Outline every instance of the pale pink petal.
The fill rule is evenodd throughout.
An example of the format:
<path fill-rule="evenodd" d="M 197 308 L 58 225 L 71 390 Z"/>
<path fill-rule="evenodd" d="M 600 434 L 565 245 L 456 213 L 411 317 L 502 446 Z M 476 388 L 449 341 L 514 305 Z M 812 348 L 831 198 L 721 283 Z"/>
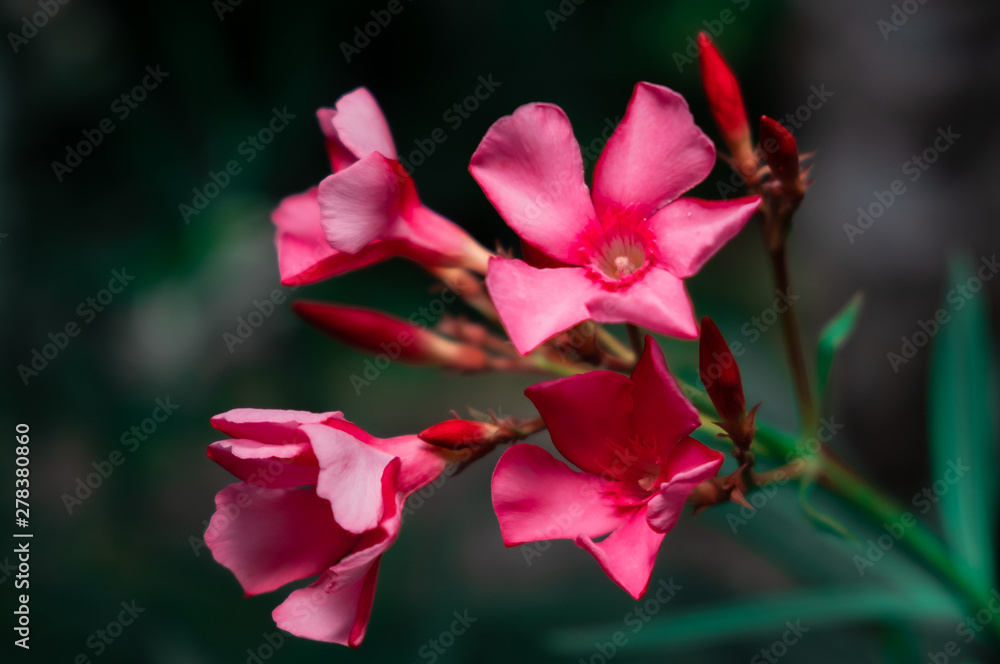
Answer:
<path fill-rule="evenodd" d="M 665 204 L 676 198 L 706 178 L 715 163 L 714 145 L 695 124 L 685 101 L 679 94 L 662 86 L 641 82 L 636 85 L 624 117 L 609 140 L 595 167 L 593 199 L 599 213 L 603 218 L 606 210 L 633 210 L 641 216 L 648 217 Z"/>
<path fill-rule="evenodd" d="M 377 440 L 374 444 L 377 449 L 400 459 L 401 464 L 399 472 L 398 491 L 404 498 L 435 480 L 447 469 L 449 452 L 439 447 L 426 443 L 415 435 L 407 435 L 398 437 Z"/>
<path fill-rule="evenodd" d="M 346 530 L 355 533 L 362 533 L 375 528 L 383 517 L 382 487 L 384 478 L 393 462 L 398 463 L 392 456 L 381 451 L 336 428 L 320 425 L 305 425 L 300 428 L 301 435 L 307 437 L 318 460 L 320 468 L 316 493 L 330 502 L 335 520 Z"/>
<path fill-rule="evenodd" d="M 337 172 L 356 162 L 357 158 L 339 139 L 333 124 L 333 118 L 336 114 L 336 110 L 332 108 L 319 108 L 316 113 L 320 127 L 326 137 L 326 146 L 331 165 L 332 171 Z"/>
<path fill-rule="evenodd" d="M 248 594 L 268 592 L 292 581 L 318 574 L 351 550 L 360 538 L 341 529 L 333 519 L 328 502 L 318 497 L 312 489 L 265 489 L 241 482 L 223 489 L 216 497 L 217 511 L 210 522 L 204 538 L 216 561 L 232 571 Z"/>
<path fill-rule="evenodd" d="M 399 253 L 419 263 L 442 266 L 463 266 L 482 274 L 486 272 L 488 261 L 492 254 L 484 248 L 464 230 L 453 222 L 422 205 L 414 204 L 404 214 L 404 223 L 396 223 L 388 229 L 386 236 L 388 240 L 401 242 L 404 248 Z"/>
<path fill-rule="evenodd" d="M 241 408 L 231 410 L 215 416 L 211 420 L 212 426 L 234 438 L 244 438 L 270 444 L 283 444 L 292 443 L 295 438 L 295 432 L 301 424 L 316 424 L 344 419 L 341 412 L 312 413 L 307 411 L 267 409 Z"/>
<path fill-rule="evenodd" d="M 471 159 L 470 171 L 501 216 L 517 234 L 552 257 L 571 264 L 580 265 L 580 235 L 596 216 L 584 178 L 583 163 L 579 147 L 568 119 L 560 108 L 550 104 L 534 103 L 519 107 L 512 115 L 501 118 L 488 131 Z"/>
<path fill-rule="evenodd" d="M 540 447 L 528 444 L 518 444 L 507 450 L 497 463 L 492 480 L 492 496 L 494 509 L 498 518 L 504 543 L 509 547 L 532 541 L 586 536 L 595 537 L 605 534 L 621 525 L 633 510 L 618 507 L 609 492 L 609 482 L 595 475 L 574 471 Z"/>
<path fill-rule="evenodd" d="M 629 448 L 633 432 L 631 418 L 633 402 L 633 385 L 625 375 L 610 371 L 592 371 L 587 373 L 536 384 L 526 389 L 525 394 L 533 403 L 545 422 L 555 446 L 566 459 L 584 471 L 609 478 L 618 476 L 632 460 L 623 458 L 623 451 Z"/>
<path fill-rule="evenodd" d="M 495 257 L 490 260 L 486 281 L 487 288 L 511 340 L 520 354 L 526 354 L 554 335 L 591 317 L 585 302 L 600 291 L 600 286 L 588 278 L 586 268 L 536 269 L 521 261 Z"/>
<path fill-rule="evenodd" d="M 632 284 L 618 291 L 601 290 L 589 300 L 587 306 L 592 320 L 599 322 L 629 322 L 657 333 L 679 338 L 697 338 L 698 330 L 692 304 L 682 281 L 665 270 L 654 266 Z"/>
<path fill-rule="evenodd" d="M 631 380 L 634 386 L 633 397 L 634 408 L 633 419 L 636 436 L 645 441 L 654 441 L 662 458 L 667 458 L 677 443 L 691 434 L 701 423 L 698 412 L 683 394 L 675 379 L 669 372 L 662 351 L 654 339 L 647 334 L 643 354 L 632 373 Z"/>
<path fill-rule="evenodd" d="M 256 486 L 272 488 L 289 488 L 301 486 L 315 486 L 318 474 L 318 463 L 308 443 L 302 442 L 283 444 L 271 444 L 245 439 L 231 439 L 212 443 L 206 453 L 214 461 L 240 479 Z"/>
<path fill-rule="evenodd" d="M 686 438 L 676 445 L 665 466 L 662 476 L 668 479 L 661 483 L 658 492 L 648 501 L 647 518 L 650 527 L 661 533 L 669 532 L 675 525 L 683 510 L 685 502 L 695 487 L 702 482 L 715 477 L 724 460 L 724 456 L 721 452 L 711 449 L 692 438 Z"/>
<path fill-rule="evenodd" d="M 393 140 L 385 117 L 374 97 L 367 88 L 361 87 L 344 95 L 338 100 L 330 121 L 336 138 L 358 159 L 362 159 L 375 152 L 382 154 L 386 158 L 396 160 L 397 156 Z M 323 131 L 329 136 L 327 127 L 323 125 Z"/>
<path fill-rule="evenodd" d="M 374 240 L 382 236 L 401 214 L 404 182 L 397 173 L 392 163 L 379 153 L 373 153 L 347 168 L 326 178 L 320 183 L 318 200 L 321 214 L 321 224 L 328 242 L 336 250 L 355 254 Z"/>
<path fill-rule="evenodd" d="M 593 555 L 609 577 L 636 599 L 640 599 L 646 592 L 664 534 L 653 530 L 647 522 L 645 507 L 635 511 L 627 522 L 614 531 L 604 540 L 597 542 L 588 537 L 581 537 L 576 540 L 577 544 Z"/>
<path fill-rule="evenodd" d="M 657 212 L 649 221 L 650 227 L 662 252 L 661 262 L 666 269 L 679 278 L 685 278 L 698 272 L 708 259 L 740 231 L 758 208 L 760 201 L 758 195 L 727 201 L 711 201 L 689 198 L 682 198 L 674 201 Z"/>

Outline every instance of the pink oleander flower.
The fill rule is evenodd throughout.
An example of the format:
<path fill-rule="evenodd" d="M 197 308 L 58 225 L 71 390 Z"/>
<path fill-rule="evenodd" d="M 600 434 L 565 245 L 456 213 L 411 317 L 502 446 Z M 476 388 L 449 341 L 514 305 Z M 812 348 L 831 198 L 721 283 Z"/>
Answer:
<path fill-rule="evenodd" d="M 278 627 L 300 637 L 357 647 L 364 638 L 371 610 L 381 555 L 396 541 L 401 523 L 401 506 L 408 495 L 438 478 L 451 461 L 451 452 L 425 443 L 413 435 L 384 439 L 373 438 L 337 412 L 319 413 L 283 410 L 236 409 L 214 417 L 211 424 L 233 438 L 211 444 L 207 455 L 243 481 L 223 489 L 216 497 L 217 510 L 203 538 L 216 560 L 233 572 L 248 596 L 271 591 L 296 580 L 319 575 L 311 585 L 294 591 L 272 612 Z"/>
<path fill-rule="evenodd" d="M 316 111 L 320 126 L 326 137 L 326 145 L 333 171 L 319 186 L 284 199 L 273 214 L 280 272 L 283 285 L 298 285 L 312 283 L 396 256 L 401 256 L 428 266 L 462 266 L 484 274 L 490 253 L 458 226 L 421 204 L 412 180 L 398 160 L 396 150 L 386 121 L 375 99 L 366 88 L 359 88 L 340 98 L 334 109 L 324 108 Z"/>
<path fill-rule="evenodd" d="M 630 378 L 612 371 L 595 371 L 531 386 L 525 393 L 539 411 L 560 454 L 583 471 L 579 473 L 538 446 L 517 444 L 503 454 L 492 477 L 493 503 L 505 545 L 514 546 L 533 541 L 566 538 L 592 554 L 611 579 L 638 600 L 645 594 L 662 539 L 676 524 L 687 498 L 698 484 L 715 476 L 725 457 L 688 436 L 701 424 L 697 410 L 686 400 L 668 370 L 659 346 L 647 335 L 644 351 Z"/>
<path fill-rule="evenodd" d="M 543 103 L 528 104 L 496 122 L 488 131 L 471 160 L 470 171 L 505 221 L 532 249 L 531 263 L 497 257 L 491 258 L 486 283 L 507 332 L 518 351 L 524 355 L 554 335 L 588 319 L 603 322 L 630 322 L 673 337 L 694 338 L 699 334 L 693 310 L 682 280 L 696 273 L 717 250 L 738 233 L 759 205 L 759 196 L 727 201 L 709 201 L 678 197 L 706 178 L 715 162 L 714 146 L 694 123 L 684 99 L 661 85 L 638 83 L 624 117 L 595 165 L 592 194 L 586 185 L 581 152 L 567 117 L 559 107 Z"/>

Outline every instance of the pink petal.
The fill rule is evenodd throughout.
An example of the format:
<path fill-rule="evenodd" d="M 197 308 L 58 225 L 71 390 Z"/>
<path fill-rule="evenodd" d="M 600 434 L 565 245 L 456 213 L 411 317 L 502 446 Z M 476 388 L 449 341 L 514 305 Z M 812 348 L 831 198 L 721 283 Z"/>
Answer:
<path fill-rule="evenodd" d="M 504 542 L 508 547 L 538 540 L 600 536 L 618 527 L 628 516 L 628 510 L 617 507 L 607 490 L 609 482 L 593 474 L 576 472 L 541 448 L 530 444 L 519 444 L 507 450 L 496 465 L 492 480 L 493 506 L 498 518 Z"/>
<path fill-rule="evenodd" d="M 676 198 L 706 178 L 715 163 L 715 147 L 695 124 L 683 96 L 662 86 L 641 82 L 636 85 L 623 120 L 612 135 L 595 167 L 594 180 L 594 203 L 602 219 L 607 209 L 634 210 L 641 216 L 648 217 L 665 204 Z"/>
<path fill-rule="evenodd" d="M 230 439 L 211 444 L 208 449 L 208 456 L 214 461 L 237 477 L 255 486 L 271 488 L 289 488 L 303 486 L 315 486 L 318 474 L 318 463 L 308 443 L 302 442 L 283 444 L 269 444 L 246 439 Z"/>
<path fill-rule="evenodd" d="M 448 453 L 440 448 L 426 443 L 415 435 L 408 435 L 397 437 L 377 440 L 375 448 L 400 459 L 401 464 L 399 472 L 398 491 L 404 498 L 434 481 L 447 469 L 449 464 Z"/>
<path fill-rule="evenodd" d="M 333 124 L 333 118 L 336 114 L 336 110 L 332 108 L 319 108 L 316 113 L 320 127 L 326 137 L 326 146 L 331 165 L 332 171 L 337 172 L 356 162 L 358 158 L 340 141 Z"/>
<path fill-rule="evenodd" d="M 655 266 L 627 287 L 618 291 L 600 290 L 587 304 L 592 320 L 599 322 L 629 322 L 657 333 L 680 338 L 695 338 L 699 335 L 692 305 L 682 281 L 665 270 Z"/>
<path fill-rule="evenodd" d="M 397 173 L 392 163 L 379 153 L 373 153 L 349 167 L 324 179 L 319 186 L 319 205 L 321 213 L 321 224 L 328 242 L 336 250 L 355 254 L 374 240 L 381 237 L 402 211 L 403 190 L 404 182 Z"/>
<path fill-rule="evenodd" d="M 588 278 L 586 268 L 536 269 L 521 261 L 494 257 L 489 262 L 486 285 L 511 340 L 520 354 L 526 354 L 554 335 L 591 317 L 586 305 L 587 300 L 599 291 L 600 287 Z"/>
<path fill-rule="evenodd" d="M 636 510 L 629 520 L 599 543 L 588 537 L 581 537 L 576 540 L 577 544 L 593 555 L 609 577 L 636 599 L 640 599 L 646 592 L 664 534 L 653 530 L 646 521 L 646 508 Z"/>
<path fill-rule="evenodd" d="M 470 171 L 506 223 L 524 239 L 552 257 L 564 262 L 580 265 L 580 235 L 596 216 L 584 178 L 583 163 L 579 147 L 568 119 L 560 108 L 550 104 L 534 103 L 519 107 L 512 115 L 501 118 L 488 131 L 471 159 Z"/>
<path fill-rule="evenodd" d="M 330 121 L 334 135 L 358 160 L 362 159 L 376 152 L 389 159 L 397 159 L 394 143 L 387 122 L 381 109 L 370 91 L 363 86 L 344 95 L 338 100 Z M 324 133 L 330 136 L 327 126 L 323 126 Z"/>
<path fill-rule="evenodd" d="M 442 266 L 464 266 L 484 275 L 491 254 L 458 225 L 423 205 L 414 204 L 404 214 L 405 223 L 395 224 L 389 230 L 389 239 L 402 243 L 403 247 L 399 252 L 418 263 Z"/>
<path fill-rule="evenodd" d="M 683 394 L 675 379 L 670 375 L 661 348 L 652 337 L 647 335 L 643 354 L 632 373 L 631 380 L 634 386 L 632 397 L 634 405 L 633 421 L 636 434 L 641 439 L 655 442 L 662 458 L 667 458 L 674 446 L 700 426 L 699 413 Z"/>
<path fill-rule="evenodd" d="M 716 476 L 724 460 L 724 454 L 711 449 L 692 438 L 684 438 L 674 449 L 665 466 L 663 476 L 669 479 L 661 484 L 658 491 L 647 504 L 647 519 L 650 527 L 661 533 L 669 532 L 675 525 L 683 510 L 685 502 L 695 487 L 702 482 Z"/>
<path fill-rule="evenodd" d="M 684 278 L 695 274 L 721 247 L 738 234 L 757 209 L 760 203 L 758 195 L 727 201 L 708 201 L 690 198 L 683 198 L 673 201 L 650 218 L 649 223 L 659 245 L 663 250 L 662 262 L 664 267 L 678 278 Z"/>
<path fill-rule="evenodd" d="M 348 533 L 334 522 L 328 502 L 318 497 L 314 491 L 301 489 L 265 489 L 240 482 L 225 488 L 216 497 L 217 510 L 205 534 L 205 542 L 212 552 L 215 560 L 232 571 L 248 594 L 268 592 L 292 581 L 317 574 L 351 550 L 359 538 Z"/>
<path fill-rule="evenodd" d="M 319 496 L 329 500 L 336 522 L 349 532 L 361 533 L 374 529 L 383 518 L 382 486 L 387 473 L 398 472 L 389 467 L 400 463 L 393 457 L 336 428 L 319 425 L 304 425 L 299 431 L 307 437 L 318 460 L 320 468 L 316 491 Z"/>
<path fill-rule="evenodd" d="M 567 460 L 587 472 L 611 478 L 617 475 L 612 471 L 622 464 L 622 450 L 629 448 L 633 433 L 631 422 L 633 386 L 627 377 L 613 371 L 592 371 L 584 374 L 562 378 L 534 385 L 525 390 L 525 394 L 537 408 L 549 431 L 554 445 Z"/>
<path fill-rule="evenodd" d="M 308 411 L 242 408 L 231 410 L 213 417 L 211 423 L 213 427 L 235 438 L 244 438 L 270 444 L 285 444 L 294 442 L 295 432 L 301 424 L 315 424 L 344 419 L 340 412 L 313 413 Z"/>

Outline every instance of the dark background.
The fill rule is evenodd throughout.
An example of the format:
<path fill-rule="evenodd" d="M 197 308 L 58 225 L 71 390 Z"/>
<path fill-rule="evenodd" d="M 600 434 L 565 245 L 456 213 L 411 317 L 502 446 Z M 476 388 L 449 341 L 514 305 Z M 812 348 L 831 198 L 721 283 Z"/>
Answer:
<path fill-rule="evenodd" d="M 340 411 L 379 437 L 417 431 L 467 406 L 529 416 L 522 392 L 532 376 L 444 376 L 394 364 L 358 396 L 349 377 L 364 370 L 364 356 L 336 346 L 295 318 L 286 301 L 232 353 L 222 338 L 279 284 L 269 213 L 282 197 L 311 187 L 330 171 L 313 111 L 360 85 L 369 86 L 382 105 L 403 156 L 440 126 L 448 137 L 413 173 L 424 203 L 467 228 L 485 245 L 515 241 L 467 172 L 468 160 L 489 125 L 524 102 L 549 101 L 564 107 L 584 145 L 621 117 L 635 81 L 648 80 L 681 91 L 705 132 L 718 139 L 686 49 L 699 30 L 708 28 L 740 78 L 751 117 L 794 113 L 817 86 L 834 93 L 795 133 L 802 151 L 816 150 L 814 184 L 797 218 L 791 246 L 796 307 L 810 345 L 820 327 L 860 288 L 868 296 L 862 323 L 836 364 L 834 398 L 823 410 L 846 424 L 833 444 L 902 501 L 929 483 L 926 448 L 926 348 L 895 373 L 886 358 L 936 310 L 949 287 L 944 267 L 951 251 L 977 261 L 997 252 L 998 6 L 992 2 L 926 2 L 894 32 L 879 30 L 894 10 L 890 2 L 586 2 L 581 4 L 549 2 L 410 2 L 348 63 L 342 48 L 385 2 L 241 3 L 221 15 L 211 1 L 158 4 L 72 1 L 15 52 L 6 36 L 0 68 L 0 218 L 3 316 L 0 343 L 6 373 L 0 415 L 10 447 L 16 421 L 32 429 L 32 648 L 29 661 L 70 662 L 80 652 L 97 662 L 244 662 L 275 629 L 269 613 L 288 592 L 245 599 L 232 574 L 190 546 L 213 511 L 213 495 L 232 479 L 204 456 L 212 415 L 238 406 Z M 514 657 L 586 662 L 597 651 L 557 651 L 556 628 L 607 624 L 609 637 L 635 605 L 581 550 L 560 541 L 529 566 L 520 550 L 504 550 L 490 505 L 488 460 L 442 485 L 411 518 L 384 562 L 368 638 L 359 652 L 287 637 L 271 661 L 430 661 L 419 650 L 465 609 L 478 620 L 440 661 L 506 661 Z M 800 587 L 935 584 L 894 551 L 874 577 L 857 577 L 851 545 L 817 532 L 801 518 L 788 487 L 733 537 L 723 507 L 683 523 L 666 539 L 653 580 L 672 578 L 684 588 L 663 610 L 668 619 L 718 600 L 741 600 Z M 758 232 L 750 226 L 688 284 L 699 315 L 713 315 L 730 341 L 749 341 L 743 328 L 775 299 Z M 784 661 L 883 661 L 885 643 L 899 662 L 942 647 L 960 616 L 916 628 L 894 620 L 864 620 L 817 628 L 790 650 Z M 406 317 L 430 301 L 431 279 L 413 265 L 396 261 L 285 294 L 375 306 Z M 740 359 L 749 400 L 763 401 L 762 418 L 785 428 L 795 425 L 779 330 L 771 328 Z M 667 650 L 675 661 L 742 661 L 781 637 L 781 620 L 768 632 L 696 640 Z M 907 191 L 853 244 L 842 228 L 896 179 L 905 179 Z M 70 515 L 62 497 L 116 449 L 125 461 Z M 186 223 L 179 210 L 232 158 L 244 167 L 205 209 Z M 99 657 L 86 641 L 132 599 L 146 611 Z M 902 165 L 949 126 L 961 137 L 914 183 L 905 178 Z M 60 183 L 51 167 L 107 116 L 116 127 Z M 264 127 L 276 107 L 297 116 L 250 164 L 238 150 L 242 140 Z M 16 370 L 71 321 L 82 328 L 25 386 Z M 136 279 L 89 323 L 76 310 L 122 268 Z M 180 408 L 131 453 L 119 440 L 167 397 Z M 121 120 L 111 106 L 157 64 L 170 75 Z M 457 129 L 441 116 L 475 91 L 480 75 L 502 83 Z M 39 7 L 34 1 L 4 1 L 3 32 L 18 32 Z M 672 341 L 665 347 L 672 369 L 690 373 L 697 345 Z M 695 193 L 716 199 L 729 171 L 721 165 Z M 1 573 L 7 636 L 14 579 Z M 1000 288 L 990 282 L 983 294 L 997 310 Z M 13 475 L 12 451 L 2 453 L 4 478 Z M 625 646 L 620 659 L 649 657 Z"/>

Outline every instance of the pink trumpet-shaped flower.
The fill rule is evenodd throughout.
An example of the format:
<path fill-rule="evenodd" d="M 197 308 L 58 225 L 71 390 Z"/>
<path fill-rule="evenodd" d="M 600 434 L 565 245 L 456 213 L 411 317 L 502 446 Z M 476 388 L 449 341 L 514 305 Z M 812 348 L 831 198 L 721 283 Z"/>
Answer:
<path fill-rule="evenodd" d="M 571 539 L 594 556 L 608 576 L 637 600 L 645 593 L 662 539 L 675 525 L 689 495 L 698 484 L 717 475 L 724 456 L 688 436 L 700 425 L 698 413 L 683 395 L 668 371 L 659 346 L 647 335 L 645 350 L 630 378 L 611 371 L 595 371 L 532 386 L 525 391 L 545 421 L 558 452 L 583 471 L 579 473 L 538 446 L 522 444 L 511 447 L 499 460 L 492 479 L 493 503 L 505 545 L 514 546 L 533 541 L 563 538 Z"/>
<path fill-rule="evenodd" d="M 490 260 L 487 285 L 501 319 L 519 353 L 527 353 L 557 333 L 589 319 L 601 322 L 630 322 L 674 337 L 695 338 L 698 332 L 693 310 L 682 280 L 696 273 L 719 248 L 738 233 L 759 205 L 759 196 L 719 202 L 678 197 L 708 176 L 716 158 L 713 144 L 695 125 L 683 97 L 664 87 L 642 82 L 637 84 L 625 115 L 608 142 L 595 167 L 592 194 L 585 183 L 581 153 L 566 115 L 558 106 L 542 103 L 527 104 L 492 125 L 472 158 L 469 169 L 502 217 L 532 249 L 532 263 L 495 257 Z"/>
<path fill-rule="evenodd" d="M 216 497 L 217 510 L 203 538 L 218 562 L 232 571 L 248 595 L 272 591 L 292 581 L 319 575 L 311 585 L 294 591 L 272 612 L 278 627 L 300 637 L 357 647 L 364 638 L 371 610 L 380 558 L 397 538 L 401 522 L 401 506 L 407 496 L 437 478 L 451 461 L 450 451 L 426 444 L 415 435 L 386 439 L 374 438 L 336 412 L 320 413 L 280 410 L 236 409 L 212 418 L 213 426 L 234 438 L 212 443 L 207 455 L 243 481 L 223 489 Z"/>
<path fill-rule="evenodd" d="M 359 88 L 340 98 L 334 109 L 324 108 L 316 111 L 320 126 L 326 137 L 326 145 L 333 172 L 316 187 L 285 199 L 273 213 L 273 221 L 277 227 L 276 242 L 282 283 L 292 286 L 311 283 L 397 256 L 431 266 L 463 266 L 483 274 L 491 254 L 459 227 L 421 204 L 412 180 L 398 160 L 396 150 L 386 121 L 375 99 L 366 88 Z"/>

